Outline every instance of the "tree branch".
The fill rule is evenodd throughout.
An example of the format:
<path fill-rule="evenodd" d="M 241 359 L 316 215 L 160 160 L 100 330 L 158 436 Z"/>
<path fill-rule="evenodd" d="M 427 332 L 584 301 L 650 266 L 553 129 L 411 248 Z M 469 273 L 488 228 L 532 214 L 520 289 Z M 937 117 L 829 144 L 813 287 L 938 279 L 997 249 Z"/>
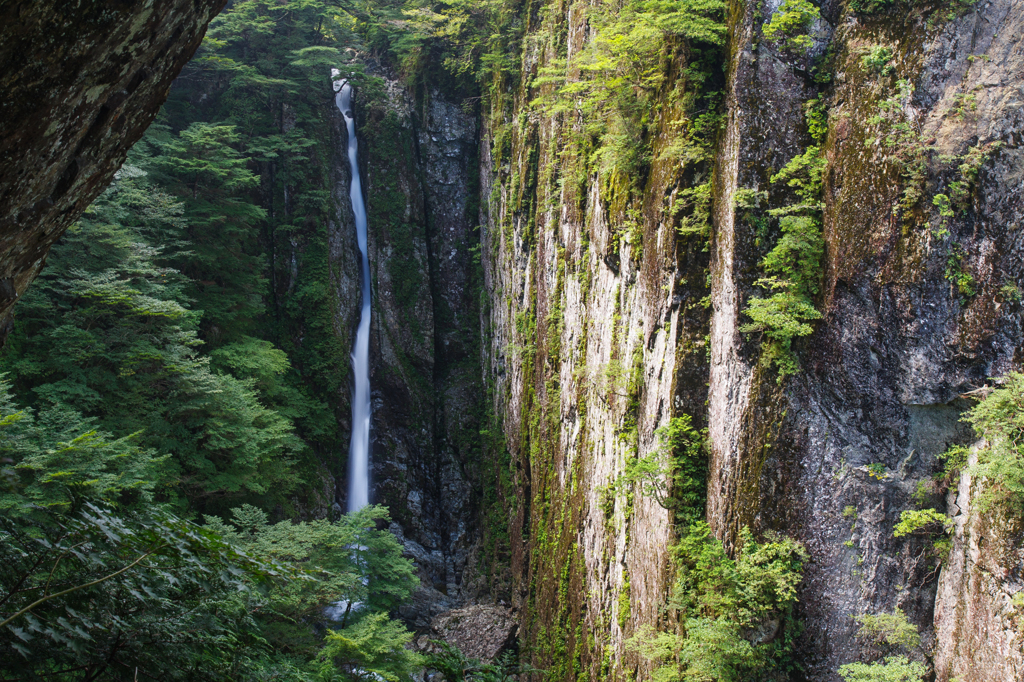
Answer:
<path fill-rule="evenodd" d="M 70 588 L 54 594 L 42 597 L 28 606 L 25 607 L 11 616 L 0 622 L 0 627 L 3 627 L 18 617 L 47 601 L 79 590 L 99 584 L 115 577 L 127 571 L 143 561 L 147 557 L 168 545 L 165 543 L 143 554 L 130 564 L 106 576 L 84 584 Z"/>

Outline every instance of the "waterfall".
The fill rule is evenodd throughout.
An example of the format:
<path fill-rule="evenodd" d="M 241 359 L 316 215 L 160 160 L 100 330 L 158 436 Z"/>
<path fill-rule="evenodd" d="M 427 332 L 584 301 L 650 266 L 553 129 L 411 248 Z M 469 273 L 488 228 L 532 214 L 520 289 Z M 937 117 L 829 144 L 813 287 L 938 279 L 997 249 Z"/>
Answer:
<path fill-rule="evenodd" d="M 361 311 L 352 358 L 355 383 L 352 404 L 352 427 L 349 457 L 349 475 L 348 512 L 358 511 L 369 503 L 369 488 L 368 475 L 370 418 L 371 414 L 369 372 L 369 341 L 371 310 L 371 298 L 370 277 L 367 241 L 367 223 L 357 156 L 357 142 L 353 112 L 351 108 L 352 86 L 344 80 L 335 80 L 336 104 L 346 122 L 348 142 L 347 153 L 351 171 L 350 199 L 355 221 L 358 246 L 361 257 Z M 338 71 L 332 69 L 332 77 L 337 77 Z"/>

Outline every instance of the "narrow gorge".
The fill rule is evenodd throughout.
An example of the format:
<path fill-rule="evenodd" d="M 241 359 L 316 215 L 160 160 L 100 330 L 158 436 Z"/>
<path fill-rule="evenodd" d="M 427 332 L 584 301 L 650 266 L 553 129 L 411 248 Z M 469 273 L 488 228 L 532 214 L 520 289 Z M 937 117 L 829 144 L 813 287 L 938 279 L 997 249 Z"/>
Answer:
<path fill-rule="evenodd" d="M 0 37 L 4 76 L 0 304 L 6 345 L 0 356 L 0 429 L 7 571 L 0 602 L 4 678 L 129 679 L 130 666 L 162 679 L 886 682 L 1011 682 L 1024 679 L 1024 324 L 1024 2 L 1017 0 L 556 0 L 109 2 L 9 4 Z M 104 548 L 74 566 L 118 587 L 105 596 L 74 582 L 72 539 Z M 159 625 L 118 610 L 162 584 Z M 149 552 L 162 558 L 137 579 L 106 576 Z M 137 546 L 99 531 L 137 522 Z M 189 575 L 190 556 L 209 557 L 211 580 Z M 50 51 L 70 72 L 65 84 L 46 65 Z M 50 590 L 51 568 L 71 595 Z M 225 632 L 216 643 L 188 633 Z"/>

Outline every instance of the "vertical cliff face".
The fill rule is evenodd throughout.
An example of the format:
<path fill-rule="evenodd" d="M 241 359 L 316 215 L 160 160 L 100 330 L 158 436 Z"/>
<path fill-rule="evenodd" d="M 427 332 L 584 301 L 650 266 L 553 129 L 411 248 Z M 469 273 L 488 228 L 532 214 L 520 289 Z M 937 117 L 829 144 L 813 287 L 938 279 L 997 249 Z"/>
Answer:
<path fill-rule="evenodd" d="M 731 7 L 730 54 L 726 92 L 726 123 L 716 156 L 711 276 L 712 315 L 710 333 L 711 358 L 708 393 L 708 418 L 711 455 L 707 517 L 718 536 L 731 546 L 740 528 L 752 526 L 758 516 L 762 464 L 783 412 L 774 374 L 758 362 L 759 343 L 738 331 L 746 320 L 741 313 L 749 297 L 763 293 L 753 283 L 762 276 L 757 263 L 767 250 L 759 243 L 756 226 L 742 215 L 735 202 L 738 190 L 768 192 L 771 205 L 781 205 L 785 193 L 769 183 L 774 169 L 780 169 L 810 142 L 804 122 L 803 103 L 815 97 L 817 88 L 806 72 L 812 60 L 820 56 L 830 33 L 815 25 L 817 44 L 806 54 L 794 54 L 778 49 L 760 36 L 764 21 L 776 8 L 770 3 L 736 3 Z"/>
<path fill-rule="evenodd" d="M 643 215 L 625 214 L 600 174 L 568 179 L 565 140 L 585 123 L 527 106 L 542 90 L 525 87 L 541 67 L 577 52 L 592 37 L 581 5 L 553 4 L 528 32 L 556 36 L 553 49 L 525 43 L 521 81 L 491 110 L 481 154 L 486 226 L 482 248 L 490 304 L 488 365 L 520 495 L 511 507 L 524 637 L 538 663 L 615 677 L 645 667 L 622 644 L 639 624 L 657 622 L 666 591 L 670 516 L 649 498 L 626 501 L 607 491 L 629 458 L 654 451 L 658 426 L 684 412 L 709 429 L 708 521 L 728 546 L 742 527 L 780 531 L 804 542 L 811 554 L 797 608 L 807 630 L 797 648 L 806 679 L 833 680 L 839 665 L 868 656 L 852 615 L 903 610 L 933 644 L 933 613 L 940 620 L 936 667 L 940 680 L 998 678 L 1017 665 L 1019 643 L 1011 631 L 1009 552 L 977 550 L 978 536 L 1000 524 L 961 512 L 956 548 L 939 584 L 939 559 L 926 539 L 892 537 L 901 510 L 945 505 L 933 481 L 942 451 L 973 438 L 959 417 L 967 402 L 960 397 L 1019 362 L 1020 200 L 1020 2 L 1004 0 L 955 11 L 924 5 L 905 10 L 860 15 L 828 2 L 809 31 L 813 44 L 807 53 L 787 51 L 761 34 L 779 3 L 734 3 L 731 8 L 724 127 L 715 149 L 713 235 L 707 256 L 665 224 L 651 207 L 672 191 L 678 169 L 655 158 L 643 186 Z M 738 190 L 765 192 L 770 208 L 792 201 L 789 189 L 769 178 L 813 143 L 805 121 L 806 104 L 816 98 L 828 112 L 822 221 L 826 250 L 815 333 L 793 345 L 802 370 L 784 379 L 762 357 L 761 338 L 739 332 L 768 247 L 758 225 L 736 206 Z M 1001 637 L 968 637 L 969 623 L 999 629 Z M 710 277 L 710 317 L 695 305 Z M 968 673 L 971 654 L 994 662 Z M 879 47 L 885 58 L 879 67 L 864 58 Z M 667 124 L 673 113 L 668 106 L 654 114 Z"/>
<path fill-rule="evenodd" d="M 857 658 L 861 644 L 853 639 L 851 614 L 902 609 L 930 636 L 938 560 L 924 539 L 892 537 L 901 510 L 922 506 L 942 506 L 929 479 L 941 468 L 936 457 L 950 445 L 972 437 L 957 418 L 964 405 L 957 397 L 1014 368 L 1020 345 L 1020 317 L 1011 290 L 1022 278 L 1018 238 L 1021 204 L 1013 190 L 1021 121 L 1013 99 L 1019 97 L 1020 67 L 1010 55 L 1020 47 L 1019 4 L 1007 2 L 980 5 L 957 19 L 927 14 L 841 21 L 832 45 L 837 55 L 831 102 L 824 221 L 827 254 L 824 320 L 804 350 L 804 371 L 785 390 L 783 424 L 760 479 L 764 523 L 785 529 L 805 541 L 813 555 L 801 601 L 808 629 L 809 675 L 826 679 L 839 663 Z M 865 67 L 864 54 L 878 44 L 891 49 L 894 72 L 887 78 Z M 952 215 L 940 214 L 941 195 L 950 194 L 966 186 Z M 897 102 L 898 113 L 878 117 L 890 102 Z M 916 204 L 908 190 L 922 193 Z"/>
<path fill-rule="evenodd" d="M 528 104 L 538 93 L 525 86 L 541 68 L 580 51 L 591 38 L 583 2 L 555 5 L 532 30 L 554 39 L 526 44 L 522 81 L 492 103 L 481 154 L 484 234 L 481 249 L 490 304 L 483 321 L 488 333 L 486 355 L 495 412 L 501 417 L 516 496 L 509 507 L 513 541 L 511 563 L 518 581 L 514 600 L 522 619 L 521 636 L 529 658 L 556 679 L 619 677 L 641 664 L 622 644 L 641 624 L 657 622 L 671 576 L 667 551 L 672 537 L 672 515 L 653 498 L 616 491 L 616 481 L 628 462 L 664 446 L 659 430 L 677 415 L 693 415 L 695 427 L 703 427 L 707 374 L 706 254 L 701 237 L 679 238 L 664 207 L 685 187 L 678 167 L 661 153 L 674 137 L 670 122 L 680 115 L 681 105 L 665 97 L 662 119 L 651 141 L 653 162 L 628 207 L 606 177 L 581 170 L 588 161 L 573 145 L 587 123 L 569 116 L 546 116 Z M 685 56 L 675 53 L 670 70 L 680 79 Z"/>
<path fill-rule="evenodd" d="M 0 106 L 0 323 L 0 340 L 6 337 L 13 305 L 42 267 L 50 247 L 110 181 L 131 147 L 153 120 L 166 97 L 171 83 L 198 47 L 209 22 L 227 0 L 157 0 L 145 3 L 111 1 L 91 3 L 22 1 L 5 3 L 0 12 L 0 84 L 5 95 Z"/>

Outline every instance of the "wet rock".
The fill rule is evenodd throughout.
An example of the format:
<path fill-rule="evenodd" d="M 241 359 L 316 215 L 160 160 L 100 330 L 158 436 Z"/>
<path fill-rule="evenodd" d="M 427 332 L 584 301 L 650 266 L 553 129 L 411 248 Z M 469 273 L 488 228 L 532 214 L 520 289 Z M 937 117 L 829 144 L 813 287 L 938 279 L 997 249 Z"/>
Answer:
<path fill-rule="evenodd" d="M 385 97 L 374 102 L 355 101 L 367 200 L 370 261 L 374 285 L 371 336 L 371 385 L 373 404 L 371 463 L 371 499 L 390 508 L 393 531 L 415 563 L 421 586 L 400 613 L 412 626 L 424 629 L 437 614 L 468 603 L 480 593 L 472 565 L 480 541 L 476 526 L 478 508 L 471 479 L 479 440 L 478 407 L 481 388 L 476 356 L 479 334 L 478 293 L 470 287 L 473 267 L 469 249 L 478 238 L 469 208 L 473 200 L 477 135 L 477 120 L 435 90 L 418 103 L 396 79 L 385 79 Z M 351 261 L 350 220 L 337 221 L 339 250 L 331 254 L 343 272 Z M 339 281 L 339 301 L 348 306 L 338 317 L 352 325 L 354 305 L 346 294 L 349 280 Z"/>

